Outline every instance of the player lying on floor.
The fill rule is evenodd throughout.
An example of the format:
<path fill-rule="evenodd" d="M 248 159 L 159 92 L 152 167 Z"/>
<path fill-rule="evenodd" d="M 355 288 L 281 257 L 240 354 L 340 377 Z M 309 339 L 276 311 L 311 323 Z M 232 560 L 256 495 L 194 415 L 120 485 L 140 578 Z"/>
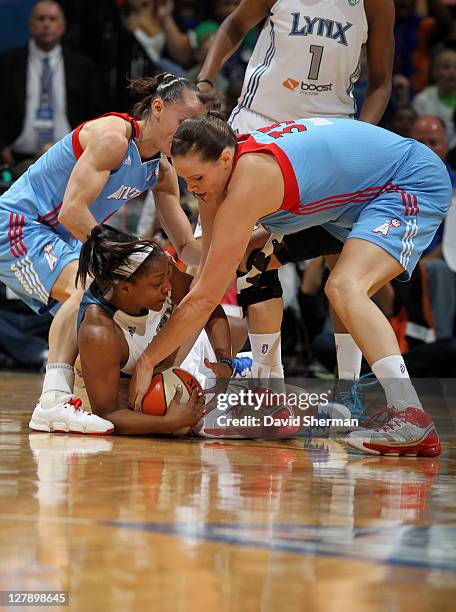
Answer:
<path fill-rule="evenodd" d="M 128 387 L 122 381 L 127 382 L 134 369 L 138 359 L 150 341 L 166 323 L 174 307 L 188 292 L 192 277 L 178 270 L 158 244 L 141 240 L 105 225 L 99 225 L 94 228 L 81 251 L 78 276 L 84 284 L 90 275 L 94 280 L 83 296 L 78 317 L 78 342 L 82 372 L 92 412 L 113 422 L 117 434 L 172 433 L 184 427 L 194 427 L 203 416 L 205 398 L 194 393 L 187 404 L 179 403 L 179 390 L 164 416 L 155 416 L 132 411 L 127 406 Z M 204 329 L 193 342 L 177 351 L 160 365 L 160 370 L 177 364 L 198 378 L 203 386 L 206 377 L 230 378 L 232 373 L 231 358 L 231 340 L 227 318 L 221 306 L 217 306 L 209 318 Z"/>
<path fill-rule="evenodd" d="M 188 428 L 204 437 L 263 437 L 272 433 L 264 424 L 264 416 L 284 419 L 283 425 L 273 429 L 276 435 L 289 436 L 305 428 L 291 424 L 290 419 L 295 415 L 291 409 L 283 406 L 264 406 L 260 414 L 248 407 L 234 410 L 228 419 L 216 409 L 217 405 L 212 401 L 212 414 L 203 420 L 204 398 L 194 393 L 187 404 L 180 402 L 180 391 L 170 404 L 164 416 L 156 416 L 130 410 L 127 403 L 129 378 L 145 348 L 167 321 L 173 309 L 188 292 L 192 277 L 180 271 L 156 243 L 141 240 L 105 225 L 95 227 L 81 251 L 78 275 L 84 285 L 89 275 L 95 279 L 83 296 L 78 317 L 78 339 L 83 380 L 76 379 L 79 396 L 85 385 L 88 400 L 94 413 L 113 422 L 117 434 L 173 433 Z M 196 341 L 178 350 L 157 368 L 162 370 L 173 365 L 179 365 L 198 379 L 202 387 L 213 385 L 213 378 L 229 379 L 232 375 L 231 342 L 228 321 L 221 306 L 217 306 Z M 310 409 L 307 416 L 315 416 L 318 421 L 331 418 L 348 419 L 351 413 L 344 407 L 326 403 L 320 408 Z M 248 414 L 262 417 L 257 426 L 236 425 L 232 420 Z M 331 425 L 313 426 L 317 435 L 328 433 Z"/>

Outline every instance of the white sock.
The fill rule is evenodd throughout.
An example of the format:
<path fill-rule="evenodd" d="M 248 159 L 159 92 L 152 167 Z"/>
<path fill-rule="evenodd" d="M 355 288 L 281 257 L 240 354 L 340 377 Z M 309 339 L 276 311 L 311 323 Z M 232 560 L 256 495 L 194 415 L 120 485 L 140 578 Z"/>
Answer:
<path fill-rule="evenodd" d="M 372 370 L 375 375 L 384 389 L 387 401 L 387 405 L 399 409 L 404 409 L 408 407 L 414 407 L 423 409 L 411 381 L 404 361 L 402 355 L 393 355 L 383 358 L 375 362 L 372 366 Z"/>
<path fill-rule="evenodd" d="M 350 380 L 355 380 L 359 379 L 361 369 L 362 355 L 361 351 L 350 334 L 344 333 L 335 333 L 334 335 L 337 355 L 338 377 L 339 379 Z"/>
<path fill-rule="evenodd" d="M 272 334 L 248 334 L 251 346 L 253 363 L 252 368 L 252 378 L 284 378 L 283 368 L 281 360 L 281 333 L 277 332 Z"/>
<path fill-rule="evenodd" d="M 72 365 L 61 363 L 53 363 L 46 366 L 46 370 L 41 397 L 40 399 L 41 405 L 44 409 L 52 409 L 62 398 L 73 394 L 74 378 L 74 369 Z"/>

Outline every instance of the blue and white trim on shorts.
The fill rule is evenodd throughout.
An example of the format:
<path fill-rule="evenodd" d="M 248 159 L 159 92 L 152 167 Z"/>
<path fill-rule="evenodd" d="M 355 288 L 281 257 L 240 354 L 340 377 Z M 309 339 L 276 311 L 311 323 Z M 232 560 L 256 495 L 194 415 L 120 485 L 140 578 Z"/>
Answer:
<path fill-rule="evenodd" d="M 403 247 L 400 256 L 399 262 L 406 271 L 409 266 L 411 257 L 414 249 L 414 240 L 418 234 L 419 228 L 416 218 L 406 221 L 406 228 L 402 238 L 402 243 Z"/>

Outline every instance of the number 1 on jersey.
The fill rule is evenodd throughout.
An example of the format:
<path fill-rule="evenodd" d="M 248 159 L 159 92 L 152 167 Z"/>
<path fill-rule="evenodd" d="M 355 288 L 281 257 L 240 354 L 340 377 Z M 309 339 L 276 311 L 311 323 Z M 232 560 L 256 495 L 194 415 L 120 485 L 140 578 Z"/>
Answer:
<path fill-rule="evenodd" d="M 310 45 L 310 52 L 312 56 L 309 72 L 307 78 L 310 80 L 318 80 L 320 68 L 324 47 L 319 45 Z"/>

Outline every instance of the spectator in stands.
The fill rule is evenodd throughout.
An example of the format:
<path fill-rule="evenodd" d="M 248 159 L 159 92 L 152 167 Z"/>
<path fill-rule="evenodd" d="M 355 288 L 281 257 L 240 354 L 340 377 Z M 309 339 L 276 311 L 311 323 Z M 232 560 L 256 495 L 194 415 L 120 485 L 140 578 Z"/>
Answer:
<path fill-rule="evenodd" d="M 412 106 L 398 107 L 391 115 L 387 123 L 387 128 L 391 131 L 406 138 L 411 137 L 411 130 L 415 121 L 417 116 L 416 112 Z"/>
<path fill-rule="evenodd" d="M 433 115 L 441 118 L 444 122 L 449 145 L 452 149 L 456 144 L 456 134 L 453 120 L 453 116 L 456 109 L 456 49 L 444 48 L 435 55 L 433 63 L 433 76 L 436 84 L 427 87 L 413 98 L 412 104 L 418 115 Z"/>
<path fill-rule="evenodd" d="M 176 4 L 176 8 L 175 12 L 176 20 L 179 26 L 182 31 L 187 32 L 194 31 L 198 25 L 197 10 L 197 0 L 179 0 Z"/>
<path fill-rule="evenodd" d="M 391 96 L 394 108 L 401 108 L 410 106 L 411 102 L 411 87 L 409 79 L 403 75 L 399 74 L 394 74 L 392 80 L 392 92 Z"/>
<path fill-rule="evenodd" d="M 10 165 L 29 157 L 33 157 L 43 145 L 56 142 L 80 123 L 103 112 L 102 98 L 94 65 L 88 58 L 61 45 L 62 38 L 65 32 L 65 17 L 59 4 L 54 0 L 39 0 L 33 7 L 29 23 L 31 38 L 27 46 L 9 50 L 0 55 L 0 114 L 3 119 L 0 125 L 0 151 L 2 160 Z"/>
<path fill-rule="evenodd" d="M 127 12 L 127 26 L 148 56 L 155 67 L 155 72 L 170 72 L 177 75 L 183 75 L 185 66 L 191 64 L 193 55 L 189 37 L 178 28 L 173 16 L 174 4 L 173 0 L 128 0 L 126 4 Z M 164 56 L 166 51 L 170 57 Z"/>
<path fill-rule="evenodd" d="M 119 4 L 119 22 L 113 25 L 112 39 L 111 43 L 112 53 L 106 61 L 110 61 L 114 84 L 114 96 L 115 106 L 124 111 L 132 109 L 136 100 L 128 86 L 131 80 L 156 75 L 162 72 L 169 72 L 182 77 L 193 62 L 193 52 L 188 34 L 181 31 L 173 16 L 173 0 L 126 0 Z"/>
<path fill-rule="evenodd" d="M 444 39 L 452 30 L 452 18 L 451 13 L 442 0 L 426 0 L 427 8 L 427 17 L 417 13 L 417 0 L 395 0 L 396 10 L 395 38 L 396 48 L 394 71 L 407 77 L 411 83 L 413 93 L 419 92 L 428 84 L 431 58 L 431 49 L 434 44 Z"/>

